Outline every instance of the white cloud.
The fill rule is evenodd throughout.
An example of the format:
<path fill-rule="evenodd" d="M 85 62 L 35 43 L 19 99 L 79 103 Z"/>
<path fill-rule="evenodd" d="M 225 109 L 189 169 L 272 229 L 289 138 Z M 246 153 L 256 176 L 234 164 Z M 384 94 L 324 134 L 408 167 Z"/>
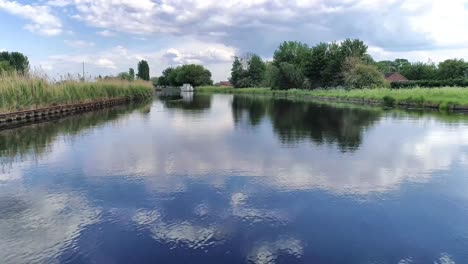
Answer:
<path fill-rule="evenodd" d="M 50 8 L 48 6 L 34 5 L 24 5 L 15 1 L 0 0 L 0 10 L 4 10 L 9 13 L 21 17 L 30 21 L 24 28 L 34 33 L 50 36 L 58 35 L 62 33 L 62 24 L 59 18 L 53 15 Z"/>
<path fill-rule="evenodd" d="M 68 0 L 51 0 L 47 2 L 47 5 L 57 7 L 64 7 L 69 5 L 72 4 L 72 1 Z"/>
<path fill-rule="evenodd" d="M 388 51 L 382 48 L 374 46 L 369 46 L 368 52 L 372 55 L 375 60 L 392 60 L 396 58 L 405 58 L 409 60 L 414 62 L 418 61 L 423 62 L 432 62 L 437 63 L 443 61 L 447 59 L 456 58 L 463 58 L 468 61 L 468 47 L 456 48 L 449 48 L 434 50 L 428 50 L 420 49 L 422 50 L 402 51 Z"/>
<path fill-rule="evenodd" d="M 169 48 L 164 48 L 158 51 L 144 53 L 121 46 L 117 46 L 108 50 L 95 53 L 72 55 L 54 55 L 39 63 L 44 69 L 48 69 L 49 73 L 55 72 L 60 74 L 75 73 L 81 72 L 81 63 L 85 62 L 86 71 L 95 75 L 103 75 L 116 74 L 122 71 L 126 71 L 131 67 L 136 68 L 138 61 L 145 59 L 150 63 L 151 76 L 159 76 L 164 69 L 168 67 L 188 63 L 195 63 L 202 64 L 210 70 L 211 70 L 215 81 L 222 80 L 226 80 L 228 75 L 232 56 L 234 56 L 236 50 L 232 47 L 210 42 L 204 42 L 193 40 L 188 40 Z M 72 44 L 76 47 L 90 46 L 89 43 L 74 42 L 67 44 Z"/>
<path fill-rule="evenodd" d="M 71 47 L 76 48 L 83 48 L 96 46 L 94 42 L 89 42 L 81 40 L 64 40 L 64 43 Z"/>
<path fill-rule="evenodd" d="M 104 37 L 112 37 L 118 35 L 114 32 L 109 30 L 102 30 L 104 31 L 100 31 L 95 34 L 97 34 Z"/>

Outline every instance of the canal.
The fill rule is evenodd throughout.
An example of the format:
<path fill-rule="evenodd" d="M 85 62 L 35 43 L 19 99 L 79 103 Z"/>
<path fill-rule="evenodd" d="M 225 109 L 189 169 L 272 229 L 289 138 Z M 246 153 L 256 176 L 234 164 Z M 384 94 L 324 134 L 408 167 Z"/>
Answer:
<path fill-rule="evenodd" d="M 248 96 L 187 94 L 180 96 L 165 96 L 148 103 L 119 106 L 0 132 L 0 263 L 306 263 L 351 264 L 468 263 L 468 115 L 380 109 L 356 105 L 328 104 Z"/>

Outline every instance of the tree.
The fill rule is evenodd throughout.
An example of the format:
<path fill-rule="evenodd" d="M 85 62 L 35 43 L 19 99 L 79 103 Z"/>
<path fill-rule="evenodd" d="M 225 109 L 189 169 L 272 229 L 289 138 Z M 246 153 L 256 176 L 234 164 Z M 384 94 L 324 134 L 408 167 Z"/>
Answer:
<path fill-rule="evenodd" d="M 348 57 L 344 65 L 344 82 L 347 88 L 353 88 L 358 88 L 356 89 L 367 88 L 381 87 L 385 86 L 385 80 L 383 74 L 379 71 L 377 67 L 373 65 L 363 63 L 360 58 Z"/>
<path fill-rule="evenodd" d="M 135 79 L 135 72 L 133 68 L 130 68 L 129 71 L 129 81 L 134 81 Z"/>
<path fill-rule="evenodd" d="M 149 81 L 150 77 L 150 71 L 148 63 L 146 60 L 141 60 L 138 64 L 138 69 L 137 67 L 138 72 L 137 76 L 139 77 L 137 78 L 147 81 Z"/>
<path fill-rule="evenodd" d="M 304 65 L 304 70 L 303 70 L 305 77 L 307 77 L 313 88 L 314 87 L 324 86 L 323 75 L 325 70 L 327 66 L 327 54 L 328 44 L 324 43 L 321 43 L 314 47 L 313 47 L 307 55 L 307 59 Z"/>
<path fill-rule="evenodd" d="M 304 65 L 306 57 L 309 52 L 309 48 L 308 45 L 297 41 L 289 41 L 287 42 L 283 42 L 275 52 L 273 58 L 273 62 L 278 68 L 281 63 L 285 62 L 293 65 L 302 70 L 302 66 Z"/>
<path fill-rule="evenodd" d="M 399 71 L 397 66 L 395 62 L 393 61 L 385 60 L 387 61 L 380 61 L 376 63 L 376 68 L 377 66 L 378 70 L 384 74 L 390 73 L 397 72 Z"/>
<path fill-rule="evenodd" d="M 260 86 L 264 78 L 265 74 L 266 67 L 264 62 L 263 61 L 260 56 L 256 55 L 253 55 L 248 62 L 248 66 L 247 75 L 251 82 L 251 86 L 256 87 Z"/>
<path fill-rule="evenodd" d="M 231 76 L 230 81 L 235 88 L 240 88 L 240 80 L 244 78 L 245 76 L 245 71 L 239 58 L 239 57 L 235 56 L 231 71 Z"/>
<path fill-rule="evenodd" d="M 411 63 L 406 59 L 398 58 L 394 60 L 394 64 L 395 70 L 396 72 L 400 72 L 406 67 L 411 66 Z"/>
<path fill-rule="evenodd" d="M 353 58 L 357 58 L 362 61 L 366 60 L 367 55 L 366 57 L 368 47 L 363 41 L 356 39 L 347 39 L 340 43 L 341 51 L 343 54 L 343 58 L 348 58 L 352 57 Z"/>
<path fill-rule="evenodd" d="M 324 85 L 329 87 L 341 85 L 345 82 L 343 81 L 342 66 L 345 61 L 344 52 L 341 51 L 341 47 L 338 43 L 334 42 L 329 44 L 327 49 L 326 56 L 326 66 L 322 73 L 322 81 Z"/>
<path fill-rule="evenodd" d="M 176 85 L 191 84 L 192 86 L 211 85 L 214 83 L 211 79 L 211 72 L 200 65 L 190 64 L 189 65 L 185 65 L 177 67 L 175 71 L 176 71 Z"/>
<path fill-rule="evenodd" d="M 438 68 L 438 78 L 443 80 L 452 79 L 464 78 L 468 78 L 468 62 L 466 62 L 462 59 L 449 59 L 439 63 Z"/>
<path fill-rule="evenodd" d="M 174 84 L 171 83 L 175 82 L 175 75 L 173 73 L 174 69 L 170 67 L 171 68 L 166 68 L 163 72 L 161 77 L 158 78 L 158 85 L 165 86 L 169 86 Z M 174 80 L 172 80 L 173 78 Z"/>
<path fill-rule="evenodd" d="M 303 81 L 304 83 L 304 78 L 300 69 L 296 66 L 292 64 L 285 62 L 281 62 L 278 67 L 273 65 L 272 70 L 271 74 L 272 78 L 272 89 L 282 89 L 301 88 Z"/>
<path fill-rule="evenodd" d="M 130 78 L 130 77 L 129 73 L 125 72 L 122 72 L 118 74 L 117 77 L 122 80 L 127 80 L 127 82 Z"/>
<path fill-rule="evenodd" d="M 10 72 L 15 70 L 9 63 L 8 61 L 0 61 L 0 73 L 6 72 Z"/>
<path fill-rule="evenodd" d="M 4 51 L 6 52 L 0 52 L 0 62 L 3 61 L 7 61 L 10 66 L 20 74 L 24 75 L 29 73 L 29 62 L 28 57 L 18 52 L 8 52 Z M 6 65 L 5 63 L 2 64 Z"/>
<path fill-rule="evenodd" d="M 428 64 L 420 62 L 405 64 L 401 67 L 400 71 L 404 76 L 410 80 L 432 80 L 437 78 L 437 69 L 435 65 L 433 64 Z"/>

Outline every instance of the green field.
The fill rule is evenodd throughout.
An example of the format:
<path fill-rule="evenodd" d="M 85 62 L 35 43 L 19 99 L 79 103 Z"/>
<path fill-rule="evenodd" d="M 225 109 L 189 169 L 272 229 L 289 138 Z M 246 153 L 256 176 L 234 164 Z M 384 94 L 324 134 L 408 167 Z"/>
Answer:
<path fill-rule="evenodd" d="M 468 109 L 468 88 L 449 87 L 437 88 L 390 89 L 386 88 L 368 89 L 362 89 L 346 90 L 342 89 L 310 90 L 294 89 L 286 90 L 272 90 L 268 88 L 237 88 L 211 87 L 198 87 L 195 91 L 206 93 L 224 93 L 247 94 L 278 95 L 290 97 L 306 97 L 334 99 L 338 101 L 352 101 L 362 103 L 370 102 L 377 103 L 388 106 L 406 106 L 424 108 L 426 107 L 444 109 Z"/>
<path fill-rule="evenodd" d="M 53 84 L 43 79 L 35 77 L 23 77 L 15 75 L 0 75 L 0 113 L 4 113 L 57 105 L 69 104 L 116 98 L 141 99 L 151 97 L 153 93 L 151 82 L 137 81 L 132 82 L 115 80 L 111 81 L 84 82 L 68 81 L 57 84 Z"/>

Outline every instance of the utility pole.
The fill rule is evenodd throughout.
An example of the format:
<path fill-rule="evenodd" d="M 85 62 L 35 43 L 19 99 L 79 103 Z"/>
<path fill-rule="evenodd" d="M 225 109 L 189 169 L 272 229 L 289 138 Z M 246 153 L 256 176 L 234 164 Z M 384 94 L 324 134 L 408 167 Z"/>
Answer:
<path fill-rule="evenodd" d="M 85 82 L 85 66 L 83 61 L 82 66 L 83 72 L 82 79 L 83 77 L 83 82 Z"/>

